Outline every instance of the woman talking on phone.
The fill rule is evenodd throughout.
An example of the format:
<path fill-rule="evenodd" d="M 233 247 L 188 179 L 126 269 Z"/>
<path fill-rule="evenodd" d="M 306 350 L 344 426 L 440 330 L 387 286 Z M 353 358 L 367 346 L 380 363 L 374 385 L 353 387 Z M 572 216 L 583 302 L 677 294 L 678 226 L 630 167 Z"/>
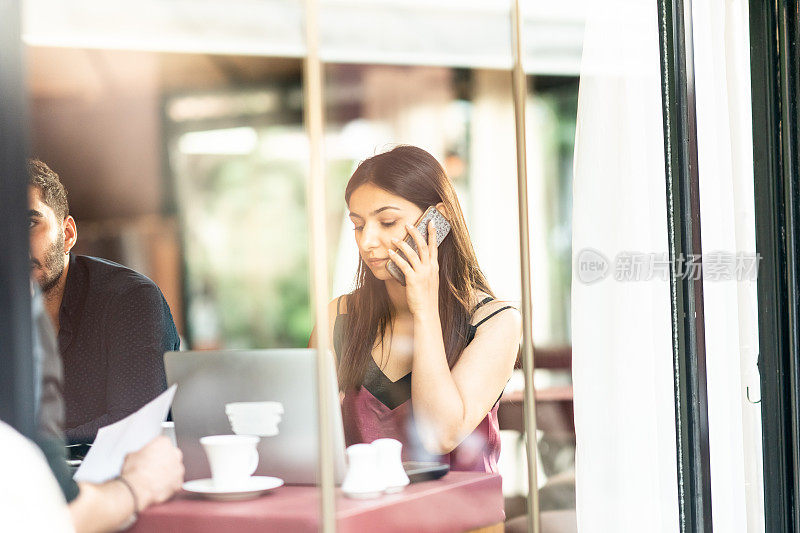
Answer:
<path fill-rule="evenodd" d="M 331 343 L 337 355 L 339 386 L 344 395 L 341 407 L 347 445 L 387 437 L 403 442 L 403 460 L 448 462 L 453 470 L 496 472 L 500 446 L 497 412 L 499 398 L 512 372 L 521 337 L 521 316 L 517 310 L 495 299 L 478 265 L 454 189 L 437 160 L 421 148 L 400 146 L 361 162 L 348 182 L 345 195 L 360 257 L 355 291 L 331 301 L 329 310 Z M 419 229 L 415 225 L 432 205 L 442 216 Z M 437 248 L 437 230 L 446 232 L 451 228 Z M 417 253 L 408 242 L 415 242 Z"/>

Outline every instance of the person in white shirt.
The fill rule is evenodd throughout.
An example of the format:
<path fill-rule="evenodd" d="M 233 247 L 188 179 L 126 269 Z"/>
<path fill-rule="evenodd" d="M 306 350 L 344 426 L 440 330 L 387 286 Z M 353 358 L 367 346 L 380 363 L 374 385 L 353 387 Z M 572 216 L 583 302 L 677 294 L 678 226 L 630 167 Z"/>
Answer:
<path fill-rule="evenodd" d="M 44 456 L 36 445 L 24 437 L 7 424 L 0 420 L 0 448 L 4 455 L 3 473 L 0 477 L 0 531 L 16 531 L 58 533 L 71 533 L 75 531 L 72 522 L 70 512 L 60 487 L 52 473 Z"/>

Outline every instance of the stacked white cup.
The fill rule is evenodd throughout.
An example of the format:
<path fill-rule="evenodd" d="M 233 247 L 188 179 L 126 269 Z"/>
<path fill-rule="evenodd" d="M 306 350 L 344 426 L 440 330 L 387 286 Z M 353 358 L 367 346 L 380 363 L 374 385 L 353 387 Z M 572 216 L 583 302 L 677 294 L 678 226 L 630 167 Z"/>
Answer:
<path fill-rule="evenodd" d="M 348 497 L 364 499 L 377 497 L 384 493 L 393 493 L 401 491 L 410 481 L 403 468 L 401 457 L 402 443 L 394 439 L 385 438 L 376 440 L 369 444 L 355 444 L 347 448 L 348 462 L 348 471 L 342 486 L 342 490 Z"/>
<path fill-rule="evenodd" d="M 402 443 L 395 439 L 387 438 L 374 440 L 370 445 L 377 449 L 378 471 L 382 477 L 386 493 L 393 493 L 400 492 L 405 486 L 409 484 L 409 479 L 403 467 L 401 455 L 402 447 Z"/>
<path fill-rule="evenodd" d="M 279 433 L 278 426 L 282 418 L 284 411 L 283 405 L 279 402 L 271 401 L 264 401 L 260 402 L 234 402 L 225 404 L 225 411 L 234 433 L 240 435 L 274 436 Z"/>

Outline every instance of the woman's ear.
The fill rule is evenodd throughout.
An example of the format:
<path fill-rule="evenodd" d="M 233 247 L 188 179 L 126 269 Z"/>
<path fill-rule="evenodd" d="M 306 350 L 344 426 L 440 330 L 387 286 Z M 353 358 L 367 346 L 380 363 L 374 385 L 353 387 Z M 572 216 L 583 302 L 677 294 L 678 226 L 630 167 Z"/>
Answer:
<path fill-rule="evenodd" d="M 435 207 L 449 222 L 450 218 L 450 215 L 448 211 L 444 205 L 443 202 L 439 202 Z"/>

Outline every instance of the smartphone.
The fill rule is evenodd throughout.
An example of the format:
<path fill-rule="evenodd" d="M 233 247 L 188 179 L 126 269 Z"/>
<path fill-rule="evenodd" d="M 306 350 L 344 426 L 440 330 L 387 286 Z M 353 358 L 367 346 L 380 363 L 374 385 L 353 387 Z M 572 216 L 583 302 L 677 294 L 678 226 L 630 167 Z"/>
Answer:
<path fill-rule="evenodd" d="M 421 233 L 423 239 L 427 242 L 428 238 L 428 222 L 433 220 L 436 231 L 437 243 L 437 248 L 450 231 L 451 227 L 447 220 L 435 206 L 430 206 L 422 215 L 415 224 L 416 229 Z M 405 276 L 398 266 L 392 260 L 388 260 L 386 267 L 387 270 L 401 285 L 405 286 Z M 408 243 L 414 251 L 418 253 L 418 249 L 413 236 L 409 234 L 403 241 Z M 405 259 L 407 259 L 401 249 L 396 251 Z"/>
<path fill-rule="evenodd" d="M 450 465 L 446 463 L 430 462 L 403 462 L 402 465 L 411 483 L 438 479 L 447 474 L 450 470 Z"/>

